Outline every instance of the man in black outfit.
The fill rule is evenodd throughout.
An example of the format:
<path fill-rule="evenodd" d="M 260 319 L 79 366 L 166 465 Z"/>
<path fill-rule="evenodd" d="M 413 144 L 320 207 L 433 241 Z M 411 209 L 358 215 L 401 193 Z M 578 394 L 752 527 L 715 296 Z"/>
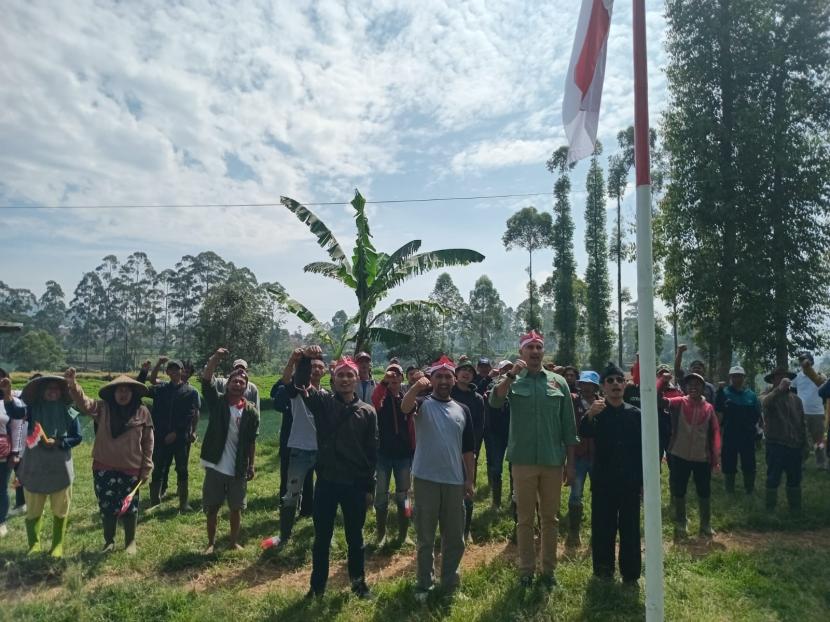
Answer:
<path fill-rule="evenodd" d="M 303 401 L 314 417 L 318 447 L 316 467 L 318 477 L 314 493 L 313 518 L 315 535 L 312 550 L 312 570 L 308 597 L 321 597 L 327 584 L 331 543 L 338 505 L 342 510 L 344 531 L 348 548 L 348 568 L 352 592 L 361 599 L 372 598 L 365 581 L 365 568 L 363 530 L 367 508 L 372 506 L 376 483 L 375 476 L 378 441 L 377 415 L 374 407 L 358 399 L 356 388 L 359 381 L 357 364 L 348 357 L 341 358 L 334 366 L 332 393 L 319 391 L 311 382 L 311 360 L 323 358 L 320 346 L 308 346 L 296 367 L 293 381 L 296 387 L 302 389 Z"/>
<path fill-rule="evenodd" d="M 616 533 L 620 534 L 620 573 L 624 583 L 636 585 L 641 573 L 640 534 L 640 496 L 642 485 L 641 421 L 639 409 L 623 402 L 625 379 L 623 371 L 610 362 L 603 373 L 602 385 L 605 396 L 594 401 L 578 428 L 580 437 L 594 438 L 595 448 L 591 475 L 592 501 L 592 555 L 594 576 L 611 580 L 614 574 Z"/>

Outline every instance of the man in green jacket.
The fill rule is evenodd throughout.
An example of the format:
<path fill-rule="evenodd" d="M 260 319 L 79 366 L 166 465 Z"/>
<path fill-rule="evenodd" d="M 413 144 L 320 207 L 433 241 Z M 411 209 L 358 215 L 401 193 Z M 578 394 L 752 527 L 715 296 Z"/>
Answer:
<path fill-rule="evenodd" d="M 228 503 L 230 526 L 230 549 L 241 549 L 239 538 L 242 511 L 246 506 L 247 482 L 255 477 L 254 461 L 259 422 L 259 413 L 255 405 L 243 398 L 248 382 L 247 372 L 243 369 L 236 369 L 228 376 L 225 393 L 219 393 L 212 379 L 219 361 L 228 355 L 228 349 L 219 348 L 210 358 L 202 373 L 202 391 L 205 405 L 209 412 L 209 419 L 201 450 L 201 463 L 205 470 L 205 478 L 203 486 L 203 505 L 207 518 L 208 546 L 204 554 L 210 554 L 214 552 L 218 512 L 224 502 Z"/>
<path fill-rule="evenodd" d="M 510 404 L 511 412 L 507 457 L 512 466 L 517 509 L 517 537 L 521 586 L 531 586 L 536 568 L 533 525 L 537 506 L 540 514 L 542 571 L 540 582 L 546 587 L 556 586 L 555 572 L 561 486 L 566 463 L 568 484 L 574 482 L 574 451 L 578 441 L 572 400 L 567 383 L 563 377 L 542 368 L 544 349 L 543 337 L 534 330 L 520 337 L 520 357 L 511 369 L 491 392 L 489 402 L 493 408 L 500 408 L 507 398 Z"/>

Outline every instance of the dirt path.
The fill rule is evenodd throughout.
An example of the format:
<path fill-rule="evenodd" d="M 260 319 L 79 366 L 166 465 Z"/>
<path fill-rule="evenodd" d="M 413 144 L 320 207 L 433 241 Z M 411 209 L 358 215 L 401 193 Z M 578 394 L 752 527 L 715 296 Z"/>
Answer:
<path fill-rule="evenodd" d="M 774 532 L 746 532 L 742 531 L 718 534 L 713 539 L 691 538 L 679 545 L 665 542 L 666 551 L 678 546 L 696 556 L 704 556 L 713 552 L 731 550 L 748 551 L 767 548 L 772 545 L 821 549 L 830 549 L 830 528 L 822 530 L 790 533 Z M 267 591 L 303 591 L 308 588 L 310 576 L 310 566 L 290 571 L 262 565 L 255 565 L 238 574 L 230 581 L 225 577 L 212 573 L 206 573 L 196 577 L 187 583 L 187 588 L 197 591 L 241 583 L 248 586 L 242 590 L 252 595 L 260 594 Z M 388 555 L 374 554 L 366 557 L 367 583 L 373 584 L 383 580 L 392 580 L 404 577 L 415 577 L 415 550 L 411 547 Z M 498 541 L 468 546 L 462 559 L 462 571 L 470 570 L 489 563 L 498 558 L 514 561 L 517 555 L 516 546 L 510 542 Z M 330 588 L 343 588 L 349 584 L 345 561 L 332 562 L 329 584 Z M 560 544 L 559 553 L 562 562 L 570 557 L 579 558 L 590 556 L 590 550 L 584 545 L 578 550 L 566 552 Z M 441 556 L 436 555 L 436 563 Z"/>

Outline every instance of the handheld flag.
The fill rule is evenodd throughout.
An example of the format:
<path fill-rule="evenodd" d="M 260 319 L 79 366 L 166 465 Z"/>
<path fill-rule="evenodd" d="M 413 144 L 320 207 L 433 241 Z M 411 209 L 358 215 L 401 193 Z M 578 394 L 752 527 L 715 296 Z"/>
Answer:
<path fill-rule="evenodd" d="M 124 499 L 120 508 L 116 513 L 116 517 L 121 517 L 127 513 L 132 502 L 134 497 L 142 483 L 141 479 L 134 488 Z"/>
<path fill-rule="evenodd" d="M 34 448 L 39 442 L 42 439 L 46 440 L 47 438 L 40 424 L 41 423 L 36 423 L 34 428 L 31 434 L 27 436 L 26 441 L 27 447 L 30 449 Z"/>
<path fill-rule="evenodd" d="M 582 5 L 577 24 L 577 30 L 566 80 L 563 104 L 563 122 L 569 145 L 569 164 L 591 155 L 595 148 L 605 67 L 613 0 L 582 0 Z"/>

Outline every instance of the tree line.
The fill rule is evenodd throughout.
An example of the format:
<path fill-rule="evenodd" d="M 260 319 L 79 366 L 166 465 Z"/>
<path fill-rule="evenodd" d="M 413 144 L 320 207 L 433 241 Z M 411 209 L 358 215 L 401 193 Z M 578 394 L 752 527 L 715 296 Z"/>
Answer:
<path fill-rule="evenodd" d="M 666 7 L 669 104 L 651 138 L 656 291 L 668 309 L 675 346 L 682 333 L 691 338 L 716 377 L 725 378 L 729 367 L 739 359 L 750 370 L 771 365 L 784 366 L 799 349 L 820 350 L 828 345 L 826 321 L 830 233 L 830 4 L 820 0 L 669 0 Z M 607 183 L 598 160 L 602 147 L 598 143 L 586 177 L 585 248 L 588 260 L 583 279 L 577 277 L 573 255 L 574 226 L 569 199 L 571 184 L 566 146 L 555 151 L 545 165 L 555 177 L 553 215 L 528 207 L 509 218 L 503 240 L 506 249 L 521 247 L 529 253 L 528 301 L 522 316 L 525 326 L 545 330 L 556 343 L 556 360 L 589 363 L 595 370 L 609 360 L 616 331 L 618 362 L 631 361 L 626 332 L 636 331 L 636 302 L 621 284 L 621 263 L 636 260 L 636 246 L 625 239 L 634 229 L 633 223 L 624 223 L 621 206 L 633 164 L 633 127 L 618 132 L 618 151 L 607 160 Z M 532 274 L 534 250 L 553 249 L 553 275 L 537 289 Z M 607 257 L 617 264 L 617 311 L 611 310 Z M 606 219 L 606 197 L 616 204 L 616 218 L 609 241 Z M 656 324 L 658 357 L 666 327 L 659 316 Z M 580 352 L 579 337 L 586 335 L 588 352 Z"/>
<path fill-rule="evenodd" d="M 27 289 L 13 289 L 0 280 L 0 315 L 4 320 L 24 323 L 21 335 L 0 335 L 0 360 L 13 362 L 18 369 L 56 369 L 68 361 L 83 367 L 123 370 L 133 368 L 140 359 L 161 352 L 185 359 L 204 360 L 215 348 L 216 343 L 227 343 L 233 352 L 245 357 L 253 364 L 273 358 L 283 358 L 292 346 L 277 303 L 248 268 L 238 267 L 210 251 L 185 256 L 171 268 L 156 270 L 146 252 L 134 252 L 122 261 L 114 255 L 105 256 L 99 265 L 83 274 L 67 305 L 61 285 L 49 280 L 40 299 Z"/>

